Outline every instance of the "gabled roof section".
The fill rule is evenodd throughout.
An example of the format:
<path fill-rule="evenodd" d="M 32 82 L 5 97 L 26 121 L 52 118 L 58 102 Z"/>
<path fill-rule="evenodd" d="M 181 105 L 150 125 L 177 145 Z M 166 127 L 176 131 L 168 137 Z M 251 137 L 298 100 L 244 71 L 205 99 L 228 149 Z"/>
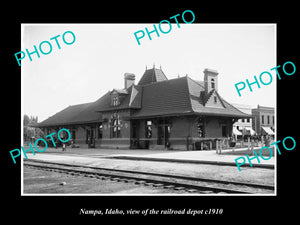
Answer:
<path fill-rule="evenodd" d="M 138 84 L 139 85 L 144 85 L 153 83 L 163 81 L 168 80 L 166 76 L 162 70 L 160 69 L 152 68 L 145 71 L 143 75 Z"/>
<path fill-rule="evenodd" d="M 192 79 L 188 77 L 187 76 L 187 80 L 190 96 L 191 106 L 193 111 L 197 114 L 211 115 L 230 116 L 234 116 L 246 118 L 252 116 L 242 112 L 223 99 L 216 90 L 212 90 L 207 94 L 205 94 L 205 90 L 201 83 Z M 211 107 L 207 107 L 206 104 L 210 98 L 214 93 L 217 96 L 221 103 L 223 107 L 217 107 L 219 108 Z"/>
<path fill-rule="evenodd" d="M 216 90 L 214 89 L 212 89 L 209 93 L 205 94 L 205 91 L 201 91 L 201 95 L 200 96 L 201 100 L 201 104 L 202 104 L 207 107 L 224 107 L 225 109 L 225 106 L 223 102 L 223 100 Z M 216 96 L 218 100 L 217 104 L 213 103 L 212 96 Z"/>
<path fill-rule="evenodd" d="M 115 89 L 111 92 L 108 93 L 109 96 L 105 99 L 103 104 L 99 105 L 99 107 L 95 110 L 99 112 L 116 110 L 133 108 L 136 109 L 140 108 L 141 106 L 141 102 L 142 88 L 141 86 L 133 85 L 126 89 L 126 93 L 127 93 L 121 101 L 119 105 L 117 106 L 113 106 L 111 105 L 111 101 L 110 94 L 114 91 L 116 91 L 116 89 Z"/>
<path fill-rule="evenodd" d="M 119 94 L 128 94 L 128 93 L 127 89 L 113 89 L 112 92 L 117 92 Z"/>

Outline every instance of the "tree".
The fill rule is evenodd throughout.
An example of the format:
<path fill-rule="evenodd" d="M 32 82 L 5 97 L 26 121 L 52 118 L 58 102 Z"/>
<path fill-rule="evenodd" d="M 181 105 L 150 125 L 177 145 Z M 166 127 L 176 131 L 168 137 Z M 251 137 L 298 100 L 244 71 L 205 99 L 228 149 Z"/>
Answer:
<path fill-rule="evenodd" d="M 24 113 L 23 124 L 25 126 L 27 126 L 29 124 L 30 120 L 29 116 L 25 114 Z"/>
<path fill-rule="evenodd" d="M 30 116 L 30 117 L 26 114 L 24 114 L 23 121 L 23 135 L 24 141 L 28 141 L 29 140 L 33 137 L 39 137 L 43 133 L 40 128 L 31 127 L 30 125 L 37 124 L 38 122 L 38 117 L 36 116 Z"/>

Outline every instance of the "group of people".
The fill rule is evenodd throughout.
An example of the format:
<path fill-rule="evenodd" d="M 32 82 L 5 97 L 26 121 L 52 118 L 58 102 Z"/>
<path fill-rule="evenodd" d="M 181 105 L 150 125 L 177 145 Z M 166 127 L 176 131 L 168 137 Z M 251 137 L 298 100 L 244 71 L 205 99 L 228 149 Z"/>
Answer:
<path fill-rule="evenodd" d="M 66 151 L 67 147 L 67 143 L 73 144 L 73 140 L 71 138 L 70 141 L 66 142 L 60 142 L 58 138 L 56 136 L 52 136 L 53 140 L 53 142 L 45 137 L 44 136 L 44 140 L 48 141 L 47 142 L 47 146 L 56 148 L 56 150 L 58 146 L 59 148 L 61 144 L 62 150 L 63 152 Z M 32 143 L 36 143 L 35 142 L 38 138 L 34 136 L 33 135 L 30 139 L 31 144 Z M 45 146 L 45 143 L 42 141 L 40 141 L 36 144 L 39 146 Z M 66 140 L 66 136 L 65 138 L 63 135 L 60 137 L 62 140 Z"/>
<path fill-rule="evenodd" d="M 221 154 L 222 148 L 222 146 L 224 146 L 226 141 L 228 141 L 228 145 L 234 152 L 237 142 L 241 141 L 241 145 L 242 147 L 244 143 L 248 143 L 245 145 L 248 147 L 248 151 L 250 148 L 252 152 L 254 148 L 254 147 L 259 145 L 259 143 L 261 143 L 261 147 L 266 146 L 270 146 L 271 141 L 273 141 L 273 138 L 269 135 L 254 135 L 250 136 L 245 136 L 241 139 L 237 139 L 236 136 L 228 137 L 228 139 L 221 139 L 216 140 L 216 152 L 217 154 Z"/>

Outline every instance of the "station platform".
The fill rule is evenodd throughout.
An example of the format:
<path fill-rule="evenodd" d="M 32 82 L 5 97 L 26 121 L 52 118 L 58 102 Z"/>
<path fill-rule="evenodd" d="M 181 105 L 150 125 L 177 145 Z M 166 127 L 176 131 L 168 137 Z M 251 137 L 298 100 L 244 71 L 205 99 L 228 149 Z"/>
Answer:
<path fill-rule="evenodd" d="M 76 148 L 67 148 L 67 151 L 62 152 L 62 148 L 48 148 L 45 152 L 41 153 L 37 152 L 34 156 L 31 152 L 27 152 L 28 158 L 36 159 L 43 158 L 47 158 L 46 154 L 47 155 L 55 155 L 56 160 L 58 160 L 60 155 L 63 156 L 68 156 L 93 158 L 120 159 L 124 160 L 141 161 L 173 162 L 182 163 L 205 164 L 220 165 L 233 166 L 237 166 L 235 160 L 239 157 L 245 157 L 246 163 L 242 166 L 251 166 L 245 155 L 248 154 L 249 158 L 254 157 L 254 153 L 246 148 L 243 148 L 234 150 L 230 149 L 222 150 L 222 154 L 217 154 L 215 150 L 203 151 L 186 151 L 164 150 L 154 150 L 136 149 L 132 150 L 130 149 L 126 150 L 114 149 L 98 149 Z M 257 167 L 264 168 L 274 169 L 275 164 L 276 160 L 274 156 L 268 160 L 264 160 L 259 156 L 260 164 L 257 159 L 251 160 L 253 167 Z M 254 148 L 258 155 L 259 148 Z M 244 160 L 240 158 L 238 162 L 242 162 Z M 265 159 L 269 158 L 268 156 L 264 156 Z M 41 155 L 44 157 L 38 157 Z"/>
<path fill-rule="evenodd" d="M 237 154 L 231 150 L 223 150 L 221 154 L 217 154 L 216 151 L 188 151 L 172 152 L 156 153 L 144 155 L 133 155 L 135 154 L 127 155 L 120 155 L 110 156 L 110 158 L 119 159 L 137 160 L 152 161 L 160 161 L 171 162 L 186 163 L 207 164 L 220 165 L 233 166 L 237 166 L 235 160 L 239 157 L 245 157 L 246 163 L 242 166 L 250 166 L 249 162 L 245 155 L 241 155 Z M 260 163 L 255 159 L 251 160 L 251 164 L 255 167 L 269 168 L 273 170 L 275 161 L 274 157 L 268 160 L 264 160 L 259 156 Z M 250 159 L 256 155 L 253 154 L 249 154 Z M 243 159 L 242 158 L 238 162 L 242 163 Z M 245 148 L 244 151 L 248 151 Z M 238 151 L 243 151 L 242 149 Z M 263 158 L 267 158 L 267 156 Z"/>

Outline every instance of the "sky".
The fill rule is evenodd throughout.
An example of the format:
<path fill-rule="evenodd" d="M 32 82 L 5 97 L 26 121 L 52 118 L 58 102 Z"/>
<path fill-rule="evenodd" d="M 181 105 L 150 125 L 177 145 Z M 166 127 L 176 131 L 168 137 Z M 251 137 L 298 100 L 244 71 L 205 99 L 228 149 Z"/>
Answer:
<path fill-rule="evenodd" d="M 52 44 L 52 52 L 47 55 L 40 54 L 40 58 L 35 54 L 31 54 L 32 62 L 27 56 L 21 61 L 22 93 L 22 113 L 31 116 L 38 116 L 39 123 L 68 106 L 95 101 L 113 88 L 120 89 L 124 87 L 124 73 L 134 73 L 136 77 L 135 83 L 138 83 L 146 68 L 161 68 L 167 77 L 171 79 L 186 75 L 195 80 L 203 80 L 205 67 L 218 71 L 218 92 L 227 102 L 248 105 L 254 108 L 258 105 L 276 107 L 276 78 L 275 71 L 269 70 L 276 66 L 276 24 L 186 24 L 182 22 L 179 29 L 173 22 L 171 31 L 166 34 L 159 32 L 159 38 L 155 33 L 151 33 L 152 41 L 146 34 L 144 38 L 140 39 L 141 45 L 137 43 L 134 33 L 147 27 L 150 32 L 153 28 L 153 24 L 22 24 L 21 51 L 34 51 L 34 44 L 38 49 L 41 42 L 48 41 Z M 239 96 L 234 85 L 239 82 L 254 81 L 254 76 L 258 77 L 264 71 L 268 71 L 274 76 L 271 85 L 263 85 L 259 88 L 252 84 L 253 92 L 247 87 Z M 62 35 L 67 31 L 72 31 L 76 38 L 74 44 L 66 45 L 62 39 Z M 49 39 L 58 35 L 57 39 L 61 48 L 59 50 L 54 40 Z M 72 41 L 72 36 L 66 34 L 66 42 Z M 43 44 L 43 51 L 48 52 L 47 44 Z M 267 82 L 270 78 L 264 76 L 263 80 Z M 164 26 L 163 31 L 168 29 Z"/>

